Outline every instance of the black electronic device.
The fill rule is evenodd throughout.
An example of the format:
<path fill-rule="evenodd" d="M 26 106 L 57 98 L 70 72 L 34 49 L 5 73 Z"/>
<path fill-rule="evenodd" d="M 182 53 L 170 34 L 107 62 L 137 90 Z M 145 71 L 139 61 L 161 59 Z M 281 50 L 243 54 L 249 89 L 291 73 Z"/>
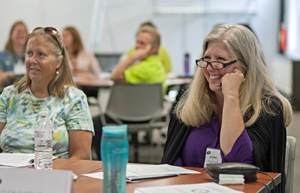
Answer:
<path fill-rule="evenodd" d="M 228 163 L 211 164 L 207 164 L 205 168 L 206 172 L 214 179 L 219 180 L 219 174 L 237 174 L 244 175 L 245 182 L 252 182 L 257 180 L 257 172 L 258 172 L 260 168 L 256 166 L 250 164 L 242 163 L 234 163 L 226 162 Z"/>

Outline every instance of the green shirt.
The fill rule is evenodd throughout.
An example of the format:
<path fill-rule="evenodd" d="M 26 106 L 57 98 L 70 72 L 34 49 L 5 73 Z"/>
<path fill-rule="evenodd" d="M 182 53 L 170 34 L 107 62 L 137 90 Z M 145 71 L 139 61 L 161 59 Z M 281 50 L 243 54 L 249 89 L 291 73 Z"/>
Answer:
<path fill-rule="evenodd" d="M 148 57 L 144 60 L 137 64 L 133 65 L 124 72 L 126 82 L 129 83 L 133 84 L 144 83 L 162 83 L 163 91 L 165 94 L 166 92 L 167 87 L 164 82 L 165 80 L 165 70 L 160 60 L 159 60 L 157 55 L 153 55 Z"/>
<path fill-rule="evenodd" d="M 171 61 L 169 55 L 167 51 L 164 47 L 160 46 L 158 52 L 158 57 L 162 63 L 165 69 L 165 72 L 168 73 L 171 71 Z M 133 48 L 132 48 L 127 51 L 127 54 L 128 56 L 132 54 L 135 50 L 134 46 Z"/>

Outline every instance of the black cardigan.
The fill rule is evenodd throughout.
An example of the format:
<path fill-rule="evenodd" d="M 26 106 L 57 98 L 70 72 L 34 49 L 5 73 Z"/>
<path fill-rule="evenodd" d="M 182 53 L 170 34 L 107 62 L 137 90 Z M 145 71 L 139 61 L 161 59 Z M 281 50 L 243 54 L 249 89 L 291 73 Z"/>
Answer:
<path fill-rule="evenodd" d="M 281 104 L 278 99 L 274 99 L 271 105 L 271 109 L 275 111 L 276 115 L 261 114 L 257 121 L 252 125 L 246 129 L 251 139 L 253 146 L 253 164 L 259 167 L 261 171 L 270 172 L 274 172 L 281 173 L 281 184 L 277 186 L 274 192 L 285 192 L 285 182 L 286 178 L 284 170 L 285 166 L 286 135 L 286 129 L 283 120 L 282 108 Z M 165 145 L 163 157 L 161 163 L 173 164 L 180 154 L 185 144 L 186 140 L 190 133 L 192 127 L 186 125 L 182 122 L 173 114 L 169 123 L 167 140 Z"/>

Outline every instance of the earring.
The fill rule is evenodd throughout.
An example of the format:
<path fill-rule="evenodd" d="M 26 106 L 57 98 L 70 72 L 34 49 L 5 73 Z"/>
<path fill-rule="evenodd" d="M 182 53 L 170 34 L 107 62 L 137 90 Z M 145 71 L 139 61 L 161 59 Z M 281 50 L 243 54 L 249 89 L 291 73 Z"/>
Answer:
<path fill-rule="evenodd" d="M 57 76 L 59 73 L 58 69 L 56 72 Z"/>

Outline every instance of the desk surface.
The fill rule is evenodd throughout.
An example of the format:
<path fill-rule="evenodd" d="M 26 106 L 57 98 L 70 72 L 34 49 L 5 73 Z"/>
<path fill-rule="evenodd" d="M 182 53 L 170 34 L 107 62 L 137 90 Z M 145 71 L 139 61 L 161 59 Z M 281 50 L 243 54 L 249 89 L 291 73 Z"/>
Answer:
<path fill-rule="evenodd" d="M 109 79 L 104 77 L 100 77 L 94 74 L 82 73 L 76 73 L 78 74 L 74 74 L 73 78 L 75 83 L 79 86 L 83 86 L 100 87 L 110 87 L 115 83 Z"/>
<path fill-rule="evenodd" d="M 127 183 L 127 193 L 133 193 L 135 188 L 140 187 L 166 186 L 169 185 L 192 184 L 199 183 L 212 182 L 216 182 L 207 174 L 203 168 L 193 168 L 187 167 L 190 169 L 202 172 L 201 174 L 180 175 L 180 176 L 151 180 L 140 182 L 131 183 Z M 101 161 L 81 160 L 59 159 L 55 159 L 53 162 L 53 169 L 64 170 L 71 170 L 77 175 L 85 174 L 95 170 L 103 166 Z M 85 193 L 87 192 L 92 193 L 102 193 L 102 180 L 97 179 L 83 176 L 78 178 L 74 183 L 75 193 Z M 264 185 L 262 183 L 266 184 L 268 184 L 271 188 L 271 180 L 269 176 L 259 173 L 258 174 L 258 182 L 263 182 L 261 183 L 246 183 L 245 185 L 226 185 L 226 186 L 236 190 L 243 191 L 247 193 L 260 192 L 268 192 Z M 281 177 L 280 173 L 267 173 L 274 178 L 275 184 L 277 185 L 281 182 Z M 96 172 L 102 171 L 101 169 Z"/>
<path fill-rule="evenodd" d="M 107 73 L 102 76 L 102 75 L 83 73 L 77 73 L 76 75 L 75 73 L 73 78 L 75 83 L 79 86 L 101 87 L 111 87 L 114 83 L 113 81 L 108 78 L 109 77 Z M 192 78 L 168 78 L 165 80 L 165 84 L 169 86 L 179 85 L 187 83 L 190 83 L 191 79 Z"/>

